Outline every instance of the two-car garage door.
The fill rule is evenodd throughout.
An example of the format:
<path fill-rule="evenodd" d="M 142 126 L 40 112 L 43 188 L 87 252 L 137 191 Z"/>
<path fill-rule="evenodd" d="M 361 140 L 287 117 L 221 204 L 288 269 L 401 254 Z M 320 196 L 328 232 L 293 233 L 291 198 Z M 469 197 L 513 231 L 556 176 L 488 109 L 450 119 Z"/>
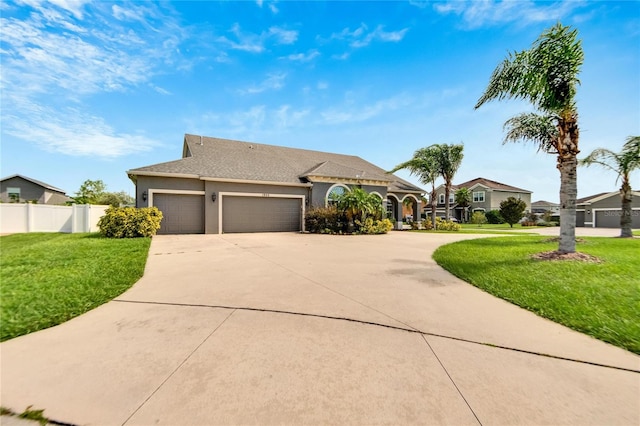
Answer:
<path fill-rule="evenodd" d="M 222 203 L 222 218 L 219 222 L 222 226 L 222 232 L 227 233 L 256 232 L 293 232 L 302 230 L 302 197 L 294 196 L 290 198 L 286 196 L 266 197 L 261 194 L 257 196 L 246 194 L 228 194 L 219 197 L 216 203 L 211 202 L 210 208 L 219 209 L 218 203 Z M 196 234 L 205 232 L 205 195 L 166 193 L 156 193 L 153 197 L 153 205 L 163 212 L 163 219 L 158 234 Z"/>
<path fill-rule="evenodd" d="M 240 196 L 224 195 L 222 199 L 222 233 L 254 232 L 285 232 L 301 230 L 302 198 L 295 198 Z"/>

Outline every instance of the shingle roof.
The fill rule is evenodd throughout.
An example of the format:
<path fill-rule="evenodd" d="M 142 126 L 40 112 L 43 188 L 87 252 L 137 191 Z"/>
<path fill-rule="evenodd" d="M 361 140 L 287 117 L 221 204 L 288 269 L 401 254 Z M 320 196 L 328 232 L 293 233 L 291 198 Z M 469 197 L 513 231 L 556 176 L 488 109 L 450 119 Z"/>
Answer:
<path fill-rule="evenodd" d="M 479 177 L 466 182 L 455 185 L 458 188 L 464 187 L 469 188 L 475 185 L 479 184 L 492 189 L 496 190 L 500 190 L 517 192 L 521 192 L 532 193 L 530 191 L 505 184 L 485 178 Z"/>
<path fill-rule="evenodd" d="M 602 192 L 586 197 L 580 198 L 576 200 L 576 204 L 583 204 L 588 202 L 594 199 L 610 194 L 615 194 L 616 192 Z"/>
<path fill-rule="evenodd" d="M 539 200 L 531 203 L 532 207 L 536 207 L 541 206 L 539 207 L 550 206 L 559 206 L 559 204 L 558 203 L 554 203 L 543 200 Z"/>
<path fill-rule="evenodd" d="M 128 175 L 134 175 L 152 173 L 165 174 L 192 175 L 199 178 L 226 179 L 288 183 L 303 183 L 308 177 L 317 176 L 332 178 L 377 180 L 387 182 L 389 191 L 424 192 L 422 189 L 356 156 L 285 147 L 185 134 L 185 147 L 182 159 L 129 170 Z"/>
<path fill-rule="evenodd" d="M 36 184 L 45 188 L 52 191 L 61 193 L 61 194 L 65 195 L 65 191 L 59 188 L 53 186 L 41 181 L 22 175 L 18 174 L 15 174 L 10 176 L 0 179 L 0 181 L 4 181 L 18 177 Z"/>

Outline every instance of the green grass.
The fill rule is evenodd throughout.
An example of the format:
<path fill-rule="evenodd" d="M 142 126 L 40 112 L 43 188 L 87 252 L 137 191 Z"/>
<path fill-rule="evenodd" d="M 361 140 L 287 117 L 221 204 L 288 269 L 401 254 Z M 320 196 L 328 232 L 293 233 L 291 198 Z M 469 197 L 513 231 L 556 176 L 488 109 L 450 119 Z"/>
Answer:
<path fill-rule="evenodd" d="M 598 257 L 603 263 L 588 263 L 576 261 L 537 261 L 530 258 L 532 254 L 557 249 L 557 243 L 548 242 L 548 237 L 523 236 L 518 238 L 510 237 L 501 237 L 463 241 L 442 246 L 432 255 L 437 263 L 460 278 L 492 294 L 561 324 L 636 353 L 640 355 L 640 279 L 639 266 L 640 240 L 613 238 L 583 238 L 584 242 L 578 244 L 577 250 Z"/>
<path fill-rule="evenodd" d="M 147 238 L 129 239 L 106 239 L 97 234 L 78 234 L 28 233 L 0 237 L 0 303 L 1 342 L 6 340 L 59 324 L 90 310 L 114 298 L 129 288 L 142 276 L 151 240 Z"/>

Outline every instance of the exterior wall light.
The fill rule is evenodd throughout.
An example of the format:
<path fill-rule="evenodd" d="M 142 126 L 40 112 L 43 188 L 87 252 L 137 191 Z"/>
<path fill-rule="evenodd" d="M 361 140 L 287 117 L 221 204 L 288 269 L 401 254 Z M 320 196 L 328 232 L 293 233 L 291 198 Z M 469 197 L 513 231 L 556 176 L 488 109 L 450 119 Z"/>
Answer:
<path fill-rule="evenodd" d="M 217 196 L 215 192 L 213 193 L 212 194 L 211 198 L 213 203 L 214 202 L 215 202 L 217 198 Z"/>
<path fill-rule="evenodd" d="M 147 201 L 147 197 L 148 197 L 147 191 L 143 191 L 142 195 L 142 199 L 145 203 Z"/>

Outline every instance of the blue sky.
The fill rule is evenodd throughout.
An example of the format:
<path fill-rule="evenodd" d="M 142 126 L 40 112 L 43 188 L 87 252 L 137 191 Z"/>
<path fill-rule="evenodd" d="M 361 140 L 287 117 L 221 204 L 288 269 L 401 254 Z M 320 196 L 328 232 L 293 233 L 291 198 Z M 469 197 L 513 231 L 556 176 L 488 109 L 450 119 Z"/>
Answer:
<path fill-rule="evenodd" d="M 559 176 L 553 155 L 538 153 L 532 144 L 502 144 L 504 120 L 530 108 L 525 102 L 492 102 L 477 110 L 473 109 L 494 68 L 510 51 L 527 49 L 543 30 L 559 21 L 578 28 L 585 54 L 578 97 L 581 158 L 599 146 L 618 151 L 628 135 L 640 135 L 640 1 L 569 1 L 335 2 L 247 1 L 225 2 L 107 2 L 22 0 L 1 3 L 1 175 L 23 174 L 61 188 L 73 195 L 85 179 L 104 180 L 108 190 L 134 192 L 125 170 L 180 158 L 185 133 L 357 155 L 386 169 L 410 158 L 416 149 L 436 143 L 465 143 L 464 161 L 453 183 L 484 177 L 534 191 L 533 200 L 558 201 Z M 614 174 L 595 167 L 578 169 L 579 197 L 618 189 Z M 634 173 L 632 186 L 640 188 L 640 174 Z"/>

